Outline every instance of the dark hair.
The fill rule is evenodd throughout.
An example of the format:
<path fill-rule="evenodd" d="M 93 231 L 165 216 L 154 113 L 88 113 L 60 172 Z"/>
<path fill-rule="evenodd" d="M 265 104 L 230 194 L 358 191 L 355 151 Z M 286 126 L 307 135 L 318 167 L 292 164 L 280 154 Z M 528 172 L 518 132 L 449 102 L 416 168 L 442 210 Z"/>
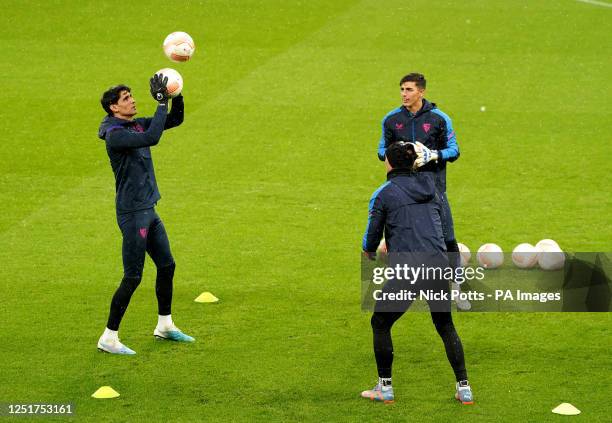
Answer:
<path fill-rule="evenodd" d="M 131 89 L 127 86 L 123 84 L 120 84 L 110 88 L 105 92 L 103 94 L 101 100 L 101 104 L 103 108 L 109 116 L 113 116 L 113 112 L 111 111 L 110 106 L 117 103 L 119 101 L 121 92 L 124 91 L 131 92 Z"/>
<path fill-rule="evenodd" d="M 423 74 L 417 73 L 410 73 L 402 78 L 400 81 L 400 86 L 406 82 L 415 82 L 415 84 L 418 88 L 425 89 L 426 87 L 426 80 Z"/>
<path fill-rule="evenodd" d="M 395 169 L 397 168 L 408 169 L 412 169 L 417 156 L 414 147 L 412 143 L 404 142 L 405 141 L 400 141 L 393 144 L 387 148 L 385 153 L 390 165 Z"/>

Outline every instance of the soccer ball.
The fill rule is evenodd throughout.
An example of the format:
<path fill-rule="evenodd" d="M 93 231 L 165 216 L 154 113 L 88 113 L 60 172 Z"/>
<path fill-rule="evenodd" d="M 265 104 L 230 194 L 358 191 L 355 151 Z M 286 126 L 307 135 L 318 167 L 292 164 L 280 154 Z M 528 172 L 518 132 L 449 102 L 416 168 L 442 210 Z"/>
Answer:
<path fill-rule="evenodd" d="M 181 93 L 183 86 L 183 80 L 180 74 L 176 70 L 169 68 L 165 68 L 156 72 L 156 74 L 161 74 L 165 77 L 168 77 L 167 87 L 166 85 L 168 95 L 173 98 L 177 96 Z"/>
<path fill-rule="evenodd" d="M 544 270 L 558 270 L 563 268 L 565 263 L 565 255 L 562 250 L 558 249 L 550 248 L 544 248 L 539 252 L 538 257 L 538 263 L 540 268 Z"/>
<path fill-rule="evenodd" d="M 538 256 L 538 264 L 541 269 L 546 270 L 558 270 L 564 267 L 565 259 L 565 255 L 558 244 L 558 243 L 551 239 L 543 239 L 536 244 L 536 248 Z"/>
<path fill-rule="evenodd" d="M 515 265 L 520 268 L 533 268 L 538 261 L 538 250 L 532 245 L 528 243 L 521 243 L 515 247 L 512 253 L 512 260 Z"/>
<path fill-rule="evenodd" d="M 471 259 L 471 253 L 468 247 L 462 243 L 458 243 L 458 245 L 460 256 L 460 266 L 465 268 Z"/>
<path fill-rule="evenodd" d="M 539 242 L 536 246 L 538 253 L 538 264 L 541 269 L 546 270 L 558 270 L 564 267 L 565 261 L 565 255 L 559 246 L 554 240 L 546 239 Z"/>
<path fill-rule="evenodd" d="M 556 249 L 560 249 L 560 247 L 557 242 L 551 239 L 543 239 L 538 242 L 535 246 L 535 248 L 539 251 L 541 251 L 546 248 L 551 249 L 549 248 Z"/>
<path fill-rule="evenodd" d="M 503 250 L 497 245 L 493 243 L 486 243 L 479 248 L 477 252 L 477 260 L 482 267 L 489 269 L 494 269 L 502 265 L 504 260 Z"/>
<path fill-rule="evenodd" d="M 189 60 L 195 51 L 195 45 L 190 35 L 184 32 L 173 32 L 166 37 L 163 43 L 164 54 L 171 60 L 175 62 L 184 62 Z"/>

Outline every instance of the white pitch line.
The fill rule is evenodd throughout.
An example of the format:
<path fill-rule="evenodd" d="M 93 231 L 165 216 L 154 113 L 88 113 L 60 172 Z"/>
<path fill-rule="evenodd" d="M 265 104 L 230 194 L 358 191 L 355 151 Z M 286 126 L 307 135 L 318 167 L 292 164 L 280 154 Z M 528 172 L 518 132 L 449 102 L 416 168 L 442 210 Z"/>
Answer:
<path fill-rule="evenodd" d="M 612 3 L 608 3 L 594 0 L 576 0 L 576 1 L 585 3 L 598 6 L 607 7 L 612 8 Z"/>

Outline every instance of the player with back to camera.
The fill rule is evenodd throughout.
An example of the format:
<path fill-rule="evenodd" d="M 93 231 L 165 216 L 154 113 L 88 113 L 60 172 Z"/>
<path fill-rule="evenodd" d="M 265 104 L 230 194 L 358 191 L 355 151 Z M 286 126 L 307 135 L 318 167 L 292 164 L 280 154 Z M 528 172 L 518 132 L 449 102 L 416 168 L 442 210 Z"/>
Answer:
<path fill-rule="evenodd" d="M 453 162 L 458 159 L 460 154 L 454 129 L 450 118 L 438 108 L 435 103 L 431 103 L 424 98 L 426 87 L 426 80 L 423 74 L 411 73 L 400 79 L 400 86 L 402 105 L 388 113 L 382 120 L 382 133 L 378 146 L 378 158 L 384 162 L 386 149 L 395 142 L 402 141 L 408 141 L 416 144 L 418 153 L 417 166 L 421 172 L 431 172 L 435 177 L 435 183 L 442 212 L 442 224 L 445 242 L 451 265 L 456 268 L 460 266 L 459 248 L 455 236 L 452 216 L 446 193 L 446 162 Z M 469 310 L 472 304 L 466 299 L 456 298 L 457 307 L 461 310 Z M 460 291 L 460 285 L 453 282 L 453 290 Z"/>
<path fill-rule="evenodd" d="M 157 268 L 156 293 L 158 304 L 158 323 L 154 330 L 154 337 L 181 342 L 193 342 L 194 338 L 185 334 L 175 326 L 171 314 L 171 306 L 175 265 L 165 228 L 154 208 L 161 197 L 157 186 L 150 148 L 159 143 L 164 130 L 178 126 L 183 122 L 184 106 L 182 94 L 172 99 L 172 110 L 168 113 L 168 96 L 166 88 L 168 78 L 156 73 L 150 81 L 151 96 L 159 103 L 153 118 L 136 118 L 136 104 L 129 87 L 121 84 L 111 88 L 102 95 L 101 104 L 107 115 L 100 125 L 98 137 L 106 142 L 106 148 L 115 178 L 117 222 L 123 237 L 122 252 L 124 276 L 112 299 L 107 325 L 98 342 L 98 349 L 109 353 L 133 355 L 134 351 L 121 343 L 118 337 L 119 326 L 133 293 L 141 282 L 146 252 L 150 255 Z"/>
<path fill-rule="evenodd" d="M 418 172 L 414 170 L 418 157 L 413 144 L 399 141 L 386 148 L 385 161 L 387 172 L 387 182 L 374 192 L 369 204 L 369 218 L 362 246 L 365 255 L 372 260 L 375 255 L 384 231 L 390 260 L 411 251 L 434 259 L 427 263 L 439 263 L 444 267 L 448 265 L 441 221 L 441 204 L 435 198 L 439 194 L 436 189 L 433 174 L 426 172 Z M 394 393 L 391 381 L 391 372 L 394 353 L 391 335 L 391 328 L 410 306 L 412 301 L 402 301 L 398 303 L 377 301 L 371 320 L 374 350 L 379 379 L 375 387 L 360 394 L 363 398 L 389 403 L 394 402 Z M 467 375 L 462 344 L 454 326 L 450 309 L 450 299 L 434 302 L 428 301 L 434 325 L 444 344 L 447 356 L 456 377 L 455 398 L 465 404 L 473 404 L 473 398 Z M 435 288 L 444 292 L 448 291 L 448 281 L 441 279 L 419 281 L 419 289 L 424 290 Z M 397 279 L 388 282 L 383 291 L 389 287 L 396 292 L 401 292 L 405 286 L 412 286 Z"/>

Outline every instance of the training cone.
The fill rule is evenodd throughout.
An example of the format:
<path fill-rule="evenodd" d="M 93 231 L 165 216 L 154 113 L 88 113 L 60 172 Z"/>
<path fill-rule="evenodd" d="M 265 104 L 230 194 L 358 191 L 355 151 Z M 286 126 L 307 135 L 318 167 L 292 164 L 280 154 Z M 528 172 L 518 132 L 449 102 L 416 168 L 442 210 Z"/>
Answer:
<path fill-rule="evenodd" d="M 552 412 L 557 414 L 564 415 L 577 415 L 581 413 L 581 411 L 579 410 L 571 404 L 569 403 L 563 403 L 558 406 L 552 410 Z"/>
<path fill-rule="evenodd" d="M 93 398 L 103 399 L 107 399 L 119 397 L 121 395 L 111 387 L 109 386 L 102 386 L 95 392 L 92 395 Z"/>
<path fill-rule="evenodd" d="M 205 292 L 200 295 L 194 300 L 195 302 L 204 303 L 215 303 L 219 301 L 219 299 L 209 292 Z"/>

